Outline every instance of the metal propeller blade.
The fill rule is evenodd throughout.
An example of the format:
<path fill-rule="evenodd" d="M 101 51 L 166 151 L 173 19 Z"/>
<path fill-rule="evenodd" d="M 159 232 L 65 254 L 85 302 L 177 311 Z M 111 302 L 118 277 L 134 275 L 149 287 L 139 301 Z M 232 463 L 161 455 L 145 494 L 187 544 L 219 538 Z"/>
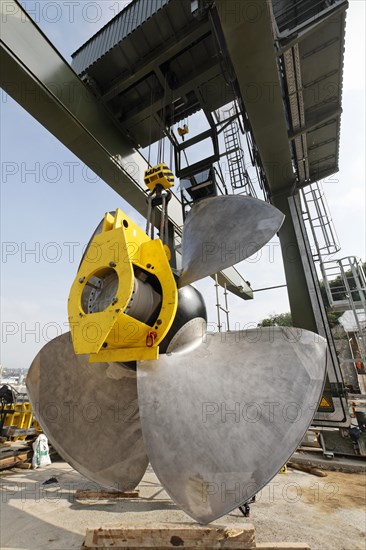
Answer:
<path fill-rule="evenodd" d="M 133 489 L 139 483 L 145 472 L 148 462 L 142 436 L 138 409 L 136 372 L 118 363 L 88 363 L 88 356 L 82 355 L 77 356 L 74 352 L 70 333 L 66 333 L 48 343 L 35 358 L 28 373 L 26 384 L 30 399 L 42 428 L 59 454 L 74 468 L 83 475 L 104 487 L 124 491 Z"/>
<path fill-rule="evenodd" d="M 285 216 L 276 208 L 265 202 L 249 196 L 238 196 L 228 195 L 201 200 L 192 207 L 186 219 L 183 230 L 182 243 L 182 271 L 179 281 L 179 288 L 203 278 L 209 276 L 248 258 L 263 247 L 275 234 L 280 229 Z"/>
<path fill-rule="evenodd" d="M 211 522 L 247 501 L 274 477 L 300 444 L 316 410 L 322 393 L 326 368 L 326 343 L 323 338 L 305 330 L 269 327 L 242 332 L 208 335 L 200 347 L 186 354 L 162 355 L 156 362 L 139 362 L 137 367 L 140 416 L 145 444 L 152 467 L 166 490 L 179 507 L 195 520 L 204 523 Z"/>

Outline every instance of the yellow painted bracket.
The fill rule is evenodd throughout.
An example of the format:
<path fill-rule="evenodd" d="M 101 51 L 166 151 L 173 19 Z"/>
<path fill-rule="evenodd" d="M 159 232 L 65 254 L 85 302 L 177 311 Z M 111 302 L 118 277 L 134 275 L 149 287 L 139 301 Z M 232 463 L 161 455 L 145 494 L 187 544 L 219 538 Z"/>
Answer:
<path fill-rule="evenodd" d="M 158 358 L 158 347 L 172 325 L 177 310 L 178 296 L 177 286 L 161 240 L 152 240 L 127 216 L 117 208 L 115 215 L 106 214 L 101 233 L 95 235 L 87 250 L 71 289 L 68 302 L 68 312 L 75 354 L 90 354 L 90 362 L 153 360 Z M 161 305 L 159 313 L 152 326 L 148 325 L 133 318 L 126 311 L 134 290 L 134 265 L 157 278 L 162 290 Z M 114 273 L 118 276 L 118 286 L 115 295 L 104 311 L 90 312 L 85 304 L 85 295 L 94 281 Z"/>

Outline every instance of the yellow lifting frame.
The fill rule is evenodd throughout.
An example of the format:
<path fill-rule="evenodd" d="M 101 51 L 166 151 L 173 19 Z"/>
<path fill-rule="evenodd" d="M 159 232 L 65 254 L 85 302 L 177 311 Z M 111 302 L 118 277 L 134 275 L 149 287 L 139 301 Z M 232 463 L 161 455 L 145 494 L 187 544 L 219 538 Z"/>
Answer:
<path fill-rule="evenodd" d="M 177 310 L 178 298 L 177 286 L 161 239 L 151 240 L 129 217 L 117 208 L 115 215 L 107 213 L 104 219 L 102 232 L 95 235 L 83 260 L 70 292 L 68 304 L 68 312 L 75 354 L 90 354 L 90 362 L 130 361 L 158 359 L 158 347 L 172 325 Z M 149 326 L 129 316 L 125 311 L 131 299 L 134 287 L 134 265 L 156 276 L 162 288 L 162 302 L 158 318 L 153 326 Z M 113 269 L 117 275 L 119 283 L 115 298 L 103 312 L 89 313 L 82 309 L 82 297 L 85 287 L 93 276 L 102 276 Z"/>

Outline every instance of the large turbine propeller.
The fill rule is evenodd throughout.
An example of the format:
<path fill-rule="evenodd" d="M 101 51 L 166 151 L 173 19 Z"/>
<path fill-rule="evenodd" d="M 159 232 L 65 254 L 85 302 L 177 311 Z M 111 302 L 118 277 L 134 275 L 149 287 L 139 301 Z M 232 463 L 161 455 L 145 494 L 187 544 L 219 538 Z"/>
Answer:
<path fill-rule="evenodd" d="M 143 475 L 149 459 L 162 484 L 172 498 L 188 515 L 200 522 L 210 522 L 246 502 L 274 476 L 299 445 L 311 421 L 321 396 L 325 377 L 327 348 L 325 340 L 312 333 L 296 329 L 262 328 L 241 332 L 206 334 L 207 317 L 203 297 L 189 284 L 244 260 L 265 245 L 281 227 L 284 216 L 271 205 L 250 197 L 227 196 L 199 201 L 188 215 L 182 238 L 182 273 L 173 273 L 167 260 L 168 250 L 159 240 L 152 240 L 119 210 L 107 214 L 90 242 L 100 248 L 100 260 L 91 262 L 85 254 L 70 294 L 69 314 L 73 324 L 73 339 L 67 334 L 55 339 L 44 347 L 32 363 L 27 379 L 28 391 L 42 427 L 59 453 L 78 471 L 101 485 L 126 490 L 136 486 Z M 118 248 L 117 260 L 109 255 Z M 100 329 L 90 335 L 89 326 Z"/>

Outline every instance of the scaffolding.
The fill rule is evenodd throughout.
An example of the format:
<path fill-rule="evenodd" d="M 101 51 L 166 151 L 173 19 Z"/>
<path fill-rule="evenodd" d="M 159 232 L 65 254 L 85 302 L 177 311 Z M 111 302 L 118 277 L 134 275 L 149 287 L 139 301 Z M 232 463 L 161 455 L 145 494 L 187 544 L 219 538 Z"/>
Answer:
<path fill-rule="evenodd" d="M 229 314 L 230 312 L 228 306 L 228 293 L 226 283 L 224 286 L 224 300 L 225 306 L 221 306 L 219 291 L 220 286 L 218 282 L 218 278 L 216 274 L 215 277 L 216 301 L 217 315 L 218 323 L 217 321 L 218 332 L 222 332 L 223 327 L 223 323 L 221 321 L 221 312 L 225 313 L 226 319 L 226 327 L 224 327 L 228 333 L 230 331 L 229 318 Z"/>
<path fill-rule="evenodd" d="M 352 320 L 345 329 L 348 339 L 352 356 L 352 361 L 357 369 L 358 373 L 364 372 L 366 365 L 366 279 L 362 261 L 354 256 L 337 259 L 333 257 L 340 249 L 339 242 L 327 204 L 321 184 L 317 182 L 302 190 L 303 215 L 309 236 L 312 242 L 313 256 L 314 260 L 318 262 L 327 302 L 331 311 L 342 312 L 350 311 Z"/>
<path fill-rule="evenodd" d="M 224 148 L 224 152 L 221 157 L 227 157 L 227 170 L 225 175 L 230 177 L 227 183 L 220 164 L 216 172 L 227 194 L 227 188 L 230 184 L 231 192 L 235 194 L 243 194 L 255 197 L 257 196 L 247 169 L 244 150 L 242 145 L 241 136 L 245 134 L 244 129 L 241 124 L 239 110 L 235 100 L 230 104 L 222 109 L 215 111 L 216 122 L 218 129 L 218 133 L 223 133 Z M 228 293 L 226 283 L 224 287 L 224 306 L 220 303 L 219 286 L 217 275 L 215 275 L 216 302 L 217 314 L 217 323 L 218 331 L 222 332 L 223 328 L 230 331 L 230 324 L 228 302 Z M 222 320 L 222 312 L 225 316 L 226 320 L 226 328 Z"/>

